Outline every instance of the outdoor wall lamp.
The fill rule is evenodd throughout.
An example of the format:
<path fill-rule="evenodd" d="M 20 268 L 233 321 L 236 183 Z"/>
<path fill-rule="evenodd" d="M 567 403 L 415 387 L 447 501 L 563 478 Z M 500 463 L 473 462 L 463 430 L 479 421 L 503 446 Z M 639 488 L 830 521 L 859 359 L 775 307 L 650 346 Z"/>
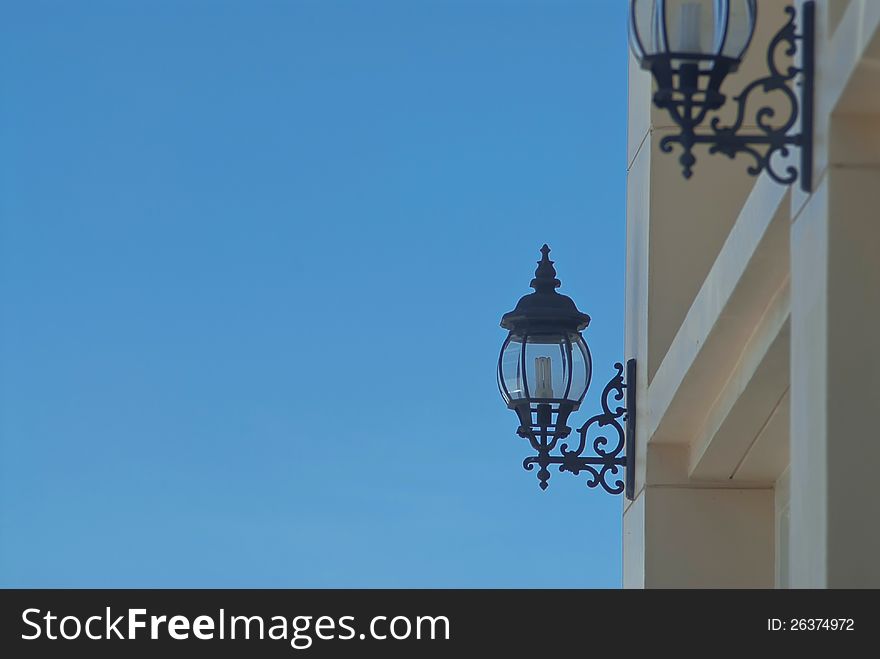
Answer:
<path fill-rule="evenodd" d="M 737 104 L 736 115 L 731 124 L 722 126 L 720 116 L 714 116 L 704 130 L 698 133 L 708 113 L 721 109 L 727 99 L 720 89 L 727 74 L 737 69 L 756 29 L 757 0 L 630 0 L 629 32 L 632 51 L 643 69 L 650 70 L 658 87 L 652 99 L 657 108 L 665 109 L 681 130 L 679 134 L 662 137 L 659 146 L 667 154 L 677 142 L 684 150 L 679 159 L 685 178 L 690 178 L 696 159 L 691 151 L 696 144 L 708 144 L 710 153 L 721 153 L 732 158 L 743 151 L 756 161 L 747 170 L 753 177 L 765 170 L 776 182 L 787 185 L 797 180 L 799 171 L 790 164 L 782 174 L 774 169 L 774 155 L 788 156 L 789 147 L 800 146 L 800 181 L 802 189 L 809 192 L 812 186 L 812 158 L 815 3 L 811 0 L 803 2 L 801 32 L 796 34 L 796 9 L 790 5 L 784 9 L 790 18 L 769 43 L 767 54 L 768 75 L 750 83 L 732 100 Z M 760 88 L 767 94 L 779 92 L 786 100 L 791 113 L 784 122 L 770 123 L 776 113 L 771 106 L 760 107 L 754 115 L 754 125 L 743 131 L 750 92 Z M 796 53 L 798 39 L 802 49 L 801 67 L 778 67 L 776 60 L 778 50 L 785 45 L 784 54 L 790 57 Z M 800 73 L 800 99 L 788 85 Z M 800 134 L 789 134 L 800 114 Z"/>
<path fill-rule="evenodd" d="M 635 379 L 636 362 L 633 358 L 627 362 L 625 383 L 621 363 L 615 364 L 616 373 L 604 388 L 601 401 L 602 411 L 589 419 L 577 431 L 580 437 L 577 447 L 569 449 L 569 443 L 561 443 L 572 431 L 567 425 L 570 414 L 578 409 L 589 387 L 592 374 L 592 358 L 581 332 L 590 322 L 589 316 L 579 311 L 573 301 L 555 290 L 561 285 L 549 256 L 550 249 L 545 243 L 541 250 L 542 256 L 530 285 L 536 291 L 522 297 L 513 311 L 504 314 L 500 326 L 510 331 L 502 347 L 498 364 L 498 387 L 507 406 L 516 412 L 520 424 L 516 434 L 528 441 L 537 454 L 526 458 L 522 464 L 527 471 L 539 466 L 537 474 L 542 490 L 548 488 L 549 465 L 559 465 L 559 472 L 567 471 L 576 475 L 583 471 L 591 475 L 585 484 L 592 489 L 600 485 L 612 495 L 625 491 L 630 500 L 634 495 Z M 590 429 L 606 427 L 615 432 L 613 442 L 602 434 L 587 442 Z M 625 467 L 625 482 L 619 477 L 610 482 L 607 478 L 616 476 Z M 610 402 L 611 395 L 617 401 L 625 399 L 623 407 Z M 551 455 L 558 445 L 558 455 Z M 585 455 L 589 445 L 593 452 Z"/>

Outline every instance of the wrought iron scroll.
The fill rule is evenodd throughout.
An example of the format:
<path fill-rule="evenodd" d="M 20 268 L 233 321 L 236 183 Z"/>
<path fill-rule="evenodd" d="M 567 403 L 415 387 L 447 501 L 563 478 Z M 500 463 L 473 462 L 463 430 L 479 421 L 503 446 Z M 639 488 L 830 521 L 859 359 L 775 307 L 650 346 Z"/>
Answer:
<path fill-rule="evenodd" d="M 549 465 L 559 465 L 559 472 L 569 472 L 575 475 L 585 472 L 589 475 L 585 485 L 590 488 L 601 487 L 609 493 L 618 494 L 623 492 L 627 484 L 620 475 L 624 467 L 631 469 L 631 463 L 627 463 L 626 449 L 626 435 L 622 422 L 626 421 L 627 408 L 612 401 L 624 402 L 625 394 L 633 383 L 624 383 L 622 363 L 615 363 L 616 373 L 606 385 L 601 395 L 601 412 L 588 419 L 578 430 L 579 440 L 576 447 L 570 449 L 568 443 L 559 444 L 559 455 L 550 455 L 562 437 L 544 428 L 524 435 L 538 454 L 527 458 L 523 462 L 524 469 L 532 471 L 536 464 L 539 468 L 537 475 L 541 489 L 547 489 L 550 476 Z M 631 378 L 635 371 L 633 360 L 628 366 L 627 379 Z M 590 441 L 589 434 L 594 428 L 602 431 Z"/>
<path fill-rule="evenodd" d="M 803 7 L 803 22 L 801 34 L 797 33 L 795 7 L 785 7 L 789 19 L 769 43 L 767 54 L 768 75 L 749 83 L 732 101 L 736 103 L 736 117 L 730 125 L 722 125 L 720 117 L 716 116 L 709 121 L 710 132 L 696 133 L 708 110 L 718 110 L 719 104 L 698 101 L 694 95 L 700 93 L 697 89 L 680 90 L 685 96 L 680 100 L 661 95 L 655 96 L 655 104 L 668 110 L 681 129 L 680 134 L 664 136 L 659 143 L 660 150 L 668 154 L 676 143 L 684 150 L 679 158 L 685 178 L 690 178 L 696 159 L 691 150 L 698 144 L 708 144 L 710 154 L 721 153 L 732 159 L 742 152 L 755 161 L 746 170 L 751 176 L 758 176 L 763 170 L 779 184 L 788 185 L 798 180 L 799 170 L 790 163 L 782 173 L 776 169 L 776 163 L 790 154 L 790 147 L 801 147 L 800 176 L 802 188 L 810 192 L 812 184 L 813 58 L 814 4 L 806 1 Z M 789 113 L 787 119 L 774 125 L 769 122 L 777 115 L 773 107 L 761 106 L 754 114 L 753 131 L 740 133 L 749 114 L 747 108 L 750 97 L 756 89 L 785 99 Z M 801 67 L 789 66 L 780 68 L 776 61 L 780 52 L 792 58 L 798 50 L 798 40 L 803 48 Z M 794 93 L 791 84 L 798 74 L 802 74 L 800 96 Z M 800 114 L 802 128 L 798 134 L 789 134 Z"/>

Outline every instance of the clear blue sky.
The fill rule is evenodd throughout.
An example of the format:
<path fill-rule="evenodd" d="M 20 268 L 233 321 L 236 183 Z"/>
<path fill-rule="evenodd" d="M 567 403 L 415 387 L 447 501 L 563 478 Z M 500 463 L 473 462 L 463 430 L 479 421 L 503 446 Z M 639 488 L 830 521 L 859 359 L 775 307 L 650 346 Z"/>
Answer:
<path fill-rule="evenodd" d="M 504 334 L 497 322 L 528 288 L 542 242 L 550 243 L 564 291 L 594 318 L 586 334 L 596 363 L 593 387 L 576 421 L 584 421 L 622 352 L 625 224 L 626 4 L 618 0 L 440 1 L 18 1 L 0 7 L 0 586 L 510 587 L 617 587 L 621 581 L 620 498 L 585 488 L 583 479 L 555 472 L 545 493 L 520 463 L 529 452 L 495 387 L 495 363 Z"/>

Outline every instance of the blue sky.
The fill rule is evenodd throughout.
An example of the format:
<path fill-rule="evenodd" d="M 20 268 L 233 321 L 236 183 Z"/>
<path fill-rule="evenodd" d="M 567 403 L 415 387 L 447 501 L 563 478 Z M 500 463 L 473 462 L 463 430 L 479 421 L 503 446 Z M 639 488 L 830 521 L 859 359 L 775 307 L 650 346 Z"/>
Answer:
<path fill-rule="evenodd" d="M 621 581 L 620 498 L 585 488 L 583 479 L 555 472 L 546 493 L 520 464 L 528 449 L 497 392 L 494 370 L 504 332 L 497 323 L 527 289 L 542 242 L 550 243 L 564 291 L 594 318 L 586 334 L 596 365 L 593 386 L 576 421 L 584 421 L 622 352 L 625 218 L 626 4 L 615 0 L 288 2 L 21 0 L 0 5 L 0 584 L 4 586 L 503 587 L 617 587 Z"/>

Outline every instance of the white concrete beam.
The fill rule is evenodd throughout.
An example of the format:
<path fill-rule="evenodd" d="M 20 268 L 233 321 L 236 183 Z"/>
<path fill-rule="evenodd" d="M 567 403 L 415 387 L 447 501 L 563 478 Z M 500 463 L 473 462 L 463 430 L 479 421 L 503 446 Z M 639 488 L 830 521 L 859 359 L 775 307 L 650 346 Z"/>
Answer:
<path fill-rule="evenodd" d="M 732 479 L 776 409 L 789 387 L 789 332 L 790 290 L 788 283 L 779 291 L 743 351 L 742 356 L 713 406 L 705 423 L 698 433 L 690 451 L 690 477 L 695 480 L 722 481 Z M 765 484 L 771 487 L 785 467 L 783 464 L 779 472 L 768 474 Z"/>
<path fill-rule="evenodd" d="M 647 402 L 648 441 L 690 443 L 694 440 L 759 321 L 788 274 L 788 225 L 783 202 L 788 190 L 762 174 L 749 197 L 649 387 Z"/>

